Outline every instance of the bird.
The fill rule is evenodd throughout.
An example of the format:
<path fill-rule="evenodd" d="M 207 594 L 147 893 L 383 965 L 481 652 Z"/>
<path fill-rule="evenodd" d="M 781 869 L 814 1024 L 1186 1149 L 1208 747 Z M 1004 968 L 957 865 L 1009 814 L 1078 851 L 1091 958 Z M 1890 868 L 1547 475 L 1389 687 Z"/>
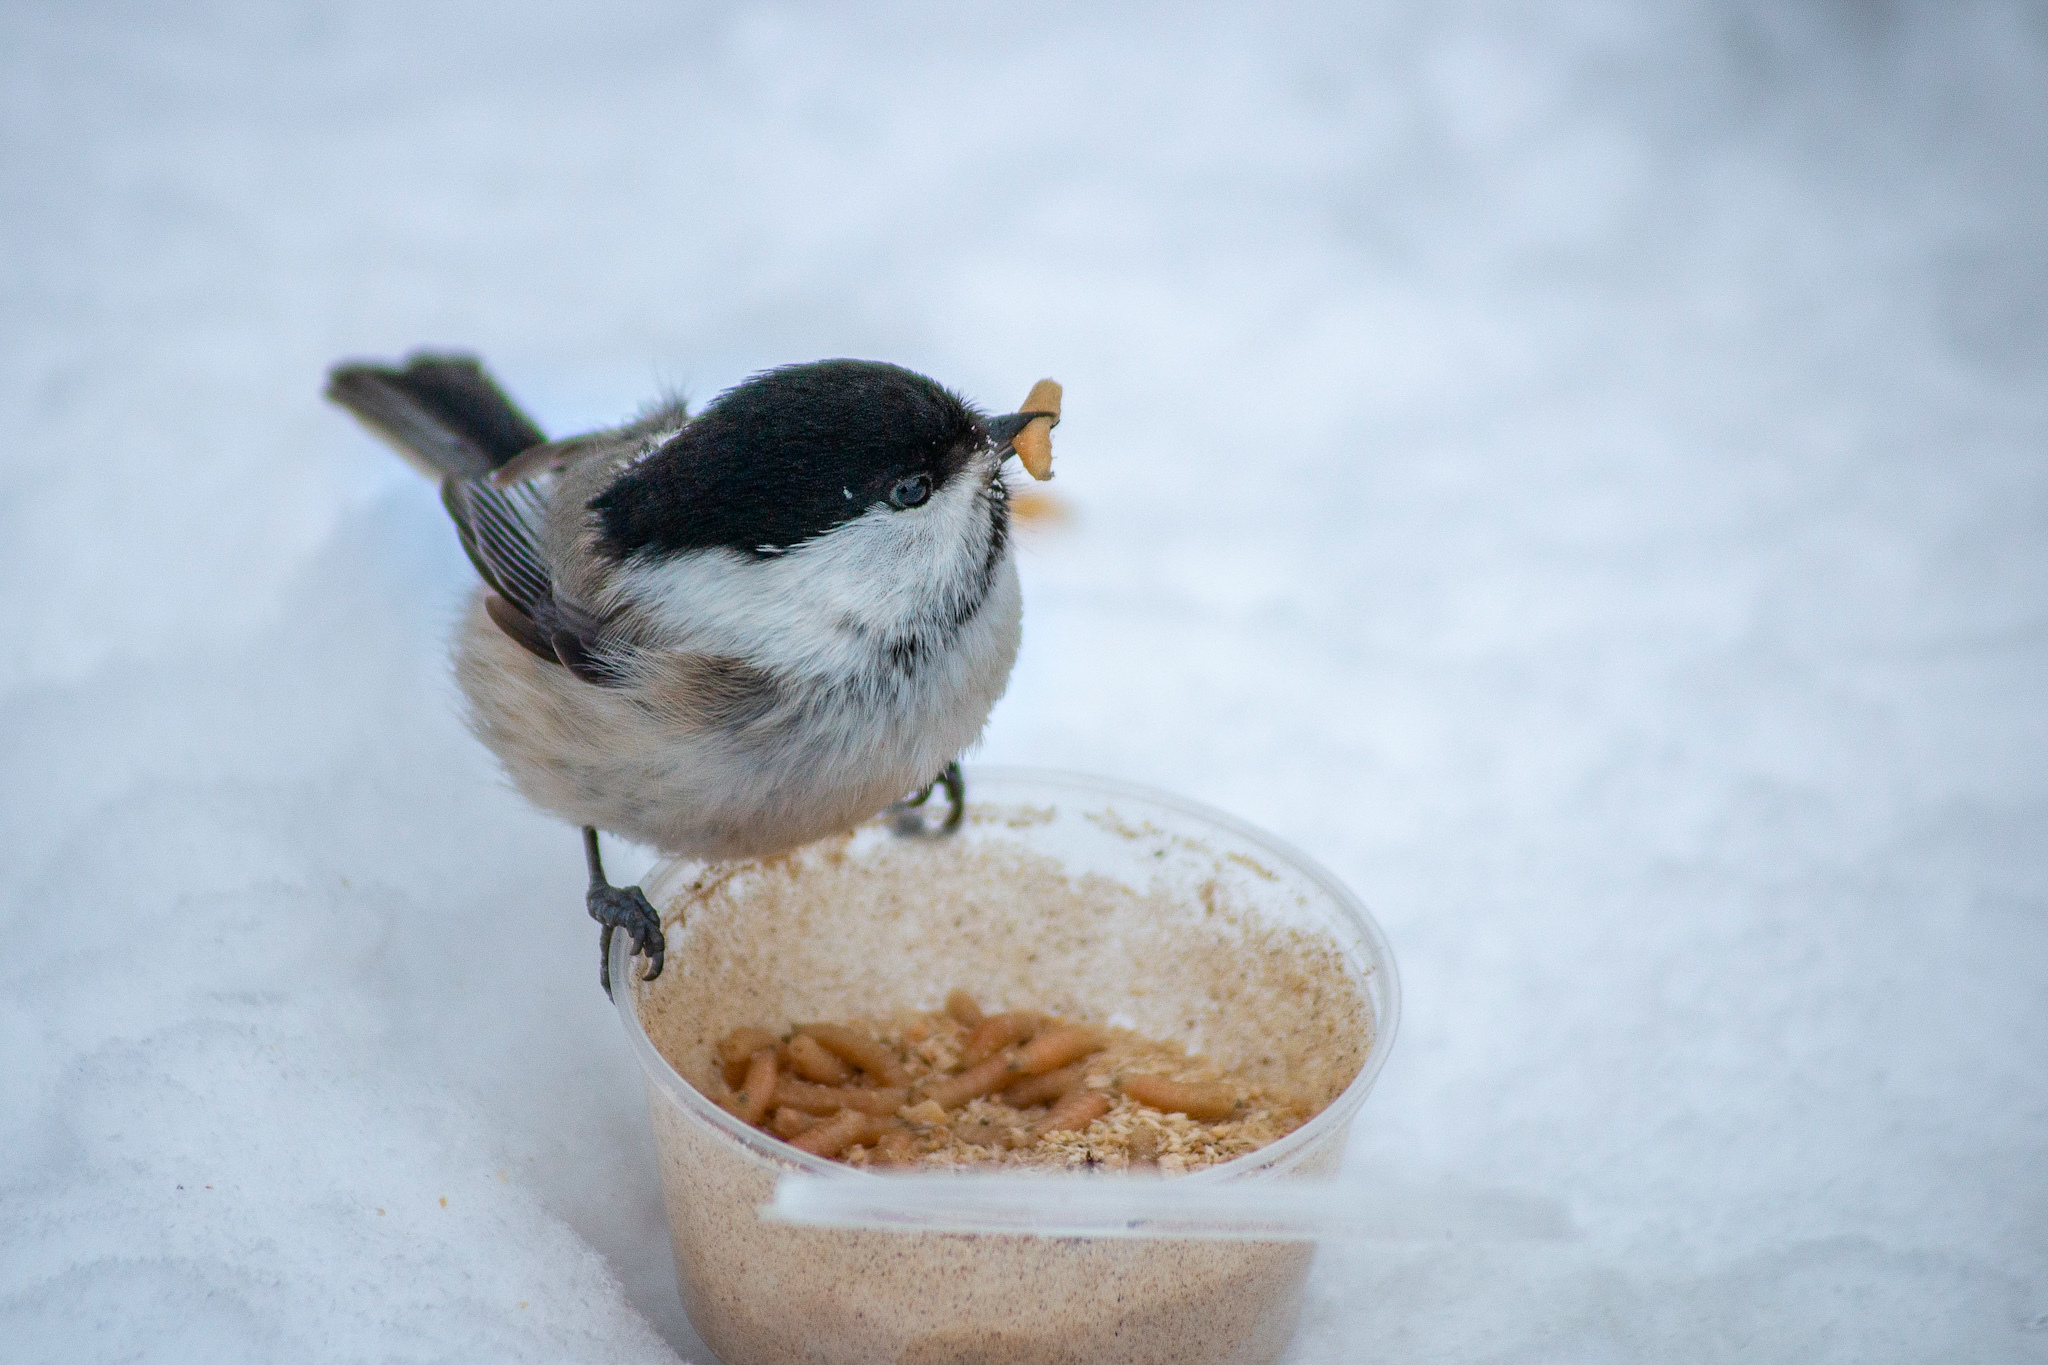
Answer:
<path fill-rule="evenodd" d="M 951 806 L 942 830 L 957 827 L 966 799 L 958 761 L 1005 690 L 1020 645 L 1021 605 L 1003 464 L 1013 454 L 1039 478 L 1050 476 L 1050 429 L 1059 419 L 1060 386 L 1040 380 L 1021 410 L 991 417 L 936 381 L 889 362 L 841 358 L 780 366 L 752 375 L 698 409 L 666 396 L 621 425 L 551 442 L 471 354 L 416 351 L 397 363 L 343 361 L 329 371 L 326 395 L 440 484 L 443 503 L 480 580 L 454 634 L 454 670 L 472 729 L 529 802 L 582 828 L 590 914 L 600 925 L 600 981 L 609 996 L 611 936 L 625 930 L 653 980 L 664 966 L 665 931 L 641 888 L 612 886 L 603 871 L 599 830 L 693 860 L 773 857 L 944 789 Z"/>

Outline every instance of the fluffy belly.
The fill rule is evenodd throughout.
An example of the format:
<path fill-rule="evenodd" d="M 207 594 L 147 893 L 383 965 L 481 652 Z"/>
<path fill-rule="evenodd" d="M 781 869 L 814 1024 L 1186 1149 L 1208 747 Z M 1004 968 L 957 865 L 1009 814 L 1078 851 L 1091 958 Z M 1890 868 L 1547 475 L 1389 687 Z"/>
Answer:
<path fill-rule="evenodd" d="M 792 687 L 776 711 L 735 728 L 692 719 L 651 689 L 597 687 L 537 658 L 503 635 L 484 613 L 480 593 L 463 624 L 456 646 L 456 677 L 469 703 L 471 725 L 526 798 L 574 824 L 594 826 L 683 858 L 716 859 L 768 856 L 849 828 L 930 781 L 976 738 L 1006 683 L 1017 649 L 1020 599 L 1012 571 L 947 655 L 923 661 L 916 681 L 832 689 Z"/>

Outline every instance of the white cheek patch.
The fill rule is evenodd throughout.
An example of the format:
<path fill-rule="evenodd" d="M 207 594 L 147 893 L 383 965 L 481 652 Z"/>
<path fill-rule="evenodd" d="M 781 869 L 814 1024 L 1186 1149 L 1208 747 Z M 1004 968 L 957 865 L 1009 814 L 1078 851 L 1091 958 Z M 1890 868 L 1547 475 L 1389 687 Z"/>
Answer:
<path fill-rule="evenodd" d="M 921 633 L 950 618 L 981 580 L 991 538 L 987 460 L 979 458 L 946 483 L 924 506 L 902 512 L 880 505 L 824 535 L 764 560 L 722 549 L 627 565 L 618 575 L 606 606 L 633 605 L 671 648 L 735 657 L 794 673 L 845 673 L 864 666 L 890 641 Z"/>

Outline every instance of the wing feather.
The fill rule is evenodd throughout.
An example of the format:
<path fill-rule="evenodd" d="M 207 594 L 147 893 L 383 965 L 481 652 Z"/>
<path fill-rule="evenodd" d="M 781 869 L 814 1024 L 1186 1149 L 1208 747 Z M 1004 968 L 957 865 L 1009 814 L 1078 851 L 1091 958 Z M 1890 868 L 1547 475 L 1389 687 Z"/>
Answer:
<path fill-rule="evenodd" d="M 560 664 L 585 681 L 610 686 L 624 681 L 620 658 L 621 645 L 605 620 L 555 597 L 553 577 L 543 546 L 549 481 L 528 481 L 501 488 L 484 479 L 447 479 L 442 496 L 477 572 L 495 592 L 485 605 L 501 631 L 538 656 Z"/>
<path fill-rule="evenodd" d="M 466 526 L 486 577 L 511 603 L 530 616 L 554 598 L 552 575 L 542 547 L 547 503 L 545 495 L 537 485 L 528 482 L 501 489 L 479 479 L 449 482 L 449 498 L 459 526 Z"/>

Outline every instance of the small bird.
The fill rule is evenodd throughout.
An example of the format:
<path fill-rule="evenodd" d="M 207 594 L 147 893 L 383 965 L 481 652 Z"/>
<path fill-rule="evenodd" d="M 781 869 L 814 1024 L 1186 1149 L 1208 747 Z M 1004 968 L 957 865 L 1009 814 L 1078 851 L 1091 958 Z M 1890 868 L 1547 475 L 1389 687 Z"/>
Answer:
<path fill-rule="evenodd" d="M 1060 389 L 1042 380 L 1021 411 L 990 418 L 934 381 L 892 364 L 842 358 L 770 369 L 724 392 L 693 416 L 681 400 L 662 400 L 625 425 L 551 443 L 471 356 L 417 353 L 399 365 L 344 363 L 332 369 L 326 393 L 433 478 L 482 582 L 458 630 L 454 665 L 474 729 L 528 800 L 584 828 L 589 912 L 602 926 L 600 980 L 610 994 L 610 937 L 623 928 L 658 977 L 665 952 L 659 917 L 639 887 L 612 887 L 603 871 L 596 832 L 606 830 L 677 856 L 711 860 L 769 856 L 851 827 L 896 803 L 917 804 L 943 784 L 957 826 L 965 797 L 956 757 L 977 738 L 1007 683 L 1019 645 L 1021 609 L 1002 463 L 1011 454 L 1046 478 Z"/>

